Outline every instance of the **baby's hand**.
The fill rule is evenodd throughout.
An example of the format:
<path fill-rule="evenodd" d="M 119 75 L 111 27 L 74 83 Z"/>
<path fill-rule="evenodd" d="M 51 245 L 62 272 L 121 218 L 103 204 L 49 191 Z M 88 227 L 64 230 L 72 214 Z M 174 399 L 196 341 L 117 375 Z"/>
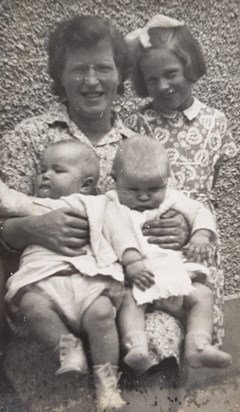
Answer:
<path fill-rule="evenodd" d="M 198 263 L 209 262 L 210 259 L 212 254 L 211 233 L 210 231 L 206 230 L 197 230 L 192 236 L 187 246 L 186 247 L 186 257 L 191 261 L 197 262 Z"/>
<path fill-rule="evenodd" d="M 143 291 L 147 288 L 151 287 L 155 282 L 154 281 L 154 275 L 147 269 L 143 259 L 141 260 L 133 261 L 126 266 L 125 269 L 126 280 L 131 284 L 133 283 Z"/>

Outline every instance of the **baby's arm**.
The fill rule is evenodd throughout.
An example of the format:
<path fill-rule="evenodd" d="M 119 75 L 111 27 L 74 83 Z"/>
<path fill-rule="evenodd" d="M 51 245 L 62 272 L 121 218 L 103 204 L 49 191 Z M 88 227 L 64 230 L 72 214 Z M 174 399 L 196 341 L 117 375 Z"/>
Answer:
<path fill-rule="evenodd" d="M 43 213 L 47 211 L 46 209 L 44 210 L 42 206 L 34 203 L 34 198 L 26 195 L 13 189 L 11 189 L 4 183 L 0 179 L 0 216 L 4 218 L 11 217 L 29 216 L 38 215 Z"/>
<path fill-rule="evenodd" d="M 0 216 L 4 218 L 12 217 L 35 216 L 41 215 L 46 213 L 52 210 L 61 208 L 74 207 L 81 212 L 86 216 L 84 205 L 80 194 L 73 194 L 66 197 L 63 197 L 60 199 L 42 198 L 29 196 L 23 193 L 19 192 L 14 189 L 10 189 L 7 185 L 0 180 Z"/>
<path fill-rule="evenodd" d="M 212 239 L 215 239 L 216 235 L 216 225 L 215 220 L 210 210 L 197 200 L 191 199 L 189 198 L 180 191 L 174 190 L 169 190 L 168 207 L 177 211 L 183 215 L 187 221 L 189 225 L 191 233 L 192 234 L 200 229 L 205 229 L 209 230 L 212 234 Z"/>
<path fill-rule="evenodd" d="M 128 249 L 123 252 L 122 260 L 123 268 L 124 266 L 126 280 L 130 285 L 135 284 L 140 289 L 144 291 L 147 288 L 151 287 L 154 283 L 154 275 L 147 268 L 143 258 L 139 251 L 135 249 Z"/>
<path fill-rule="evenodd" d="M 105 215 L 104 229 L 119 260 L 122 264 L 125 271 L 126 281 L 131 284 L 135 283 L 142 291 L 154 284 L 154 276 L 147 268 L 145 263 L 143 254 L 141 253 L 138 241 L 130 218 L 127 212 L 127 208 L 118 205 L 117 202 L 109 200 L 107 204 L 107 209 Z"/>
<path fill-rule="evenodd" d="M 216 224 L 213 216 L 209 209 L 207 208 L 197 200 L 190 199 L 184 195 L 180 192 L 178 192 L 174 207 L 184 215 L 188 222 L 191 230 L 191 237 L 189 243 L 184 247 L 185 253 L 188 259 L 198 262 L 209 261 L 212 253 L 212 245 L 216 237 Z"/>
<path fill-rule="evenodd" d="M 0 180 L 0 216 L 2 219 L 1 226 L 3 229 L 1 233 L 0 241 L 8 251 L 21 250 L 32 244 L 38 244 L 64 255 L 73 256 L 77 256 L 83 253 L 82 247 L 87 244 L 89 230 L 86 218 L 86 213 L 74 208 L 63 201 L 59 205 L 59 199 L 53 199 L 47 198 L 43 199 L 30 197 L 13 189 L 10 189 Z"/>

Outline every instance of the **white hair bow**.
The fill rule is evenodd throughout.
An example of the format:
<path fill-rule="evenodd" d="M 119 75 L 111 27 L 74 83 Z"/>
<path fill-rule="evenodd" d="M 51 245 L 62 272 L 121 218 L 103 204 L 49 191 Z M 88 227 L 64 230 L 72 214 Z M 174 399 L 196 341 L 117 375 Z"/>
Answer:
<path fill-rule="evenodd" d="M 131 32 L 127 35 L 125 37 L 126 42 L 130 44 L 130 45 L 134 44 L 138 41 L 141 41 L 140 42 L 144 48 L 148 48 L 152 46 L 150 41 L 150 37 L 148 31 L 150 28 L 154 28 L 158 27 L 161 28 L 165 28 L 176 27 L 185 25 L 185 22 L 174 19 L 164 15 L 159 14 L 151 18 L 147 23 L 142 29 L 137 29 Z"/>

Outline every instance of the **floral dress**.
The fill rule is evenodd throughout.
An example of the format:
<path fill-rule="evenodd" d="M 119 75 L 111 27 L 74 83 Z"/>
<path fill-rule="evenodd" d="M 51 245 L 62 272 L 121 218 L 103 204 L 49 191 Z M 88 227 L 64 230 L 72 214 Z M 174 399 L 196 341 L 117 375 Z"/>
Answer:
<path fill-rule="evenodd" d="M 144 133 L 149 135 L 160 141 L 167 151 L 169 156 L 171 168 L 170 186 L 181 190 L 190 197 L 198 200 L 204 203 L 214 214 L 212 186 L 214 179 L 215 167 L 224 161 L 234 157 L 237 151 L 236 146 L 230 133 L 227 128 L 227 121 L 225 115 L 216 109 L 207 106 L 195 98 L 192 106 L 182 112 L 174 112 L 167 116 L 156 112 L 151 103 L 144 107 L 140 113 L 133 113 L 126 121 L 126 125 L 133 130 L 139 133 Z M 219 251 L 219 239 L 218 239 L 213 260 L 210 266 L 212 287 L 214 294 L 214 317 L 213 342 L 217 345 L 221 345 L 223 336 L 223 310 L 224 278 Z"/>
<path fill-rule="evenodd" d="M 1 154 L 0 165 L 0 178 L 10 187 L 30 195 L 34 195 L 34 179 L 36 175 L 40 170 L 41 155 L 48 145 L 54 142 L 62 140 L 77 139 L 90 145 L 92 144 L 89 140 L 70 119 L 66 108 L 63 104 L 58 104 L 47 113 L 27 119 L 20 123 L 13 131 L 6 134 L 0 141 L 0 150 Z M 171 316 L 159 311 L 147 314 L 146 327 L 148 336 L 150 352 L 153 365 L 159 363 L 162 359 L 172 356 L 179 360 L 180 346 L 182 339 L 182 329 L 178 322 Z M 136 134 L 123 125 L 122 121 L 113 112 L 113 128 L 103 137 L 102 137 L 94 148 L 100 160 L 100 178 L 98 184 L 99 192 L 103 193 L 108 190 L 114 188 L 114 182 L 111 176 L 112 163 L 117 149 L 121 141 Z M 7 356 L 12 364 L 11 356 Z M 15 356 L 15 362 L 19 363 Z"/>

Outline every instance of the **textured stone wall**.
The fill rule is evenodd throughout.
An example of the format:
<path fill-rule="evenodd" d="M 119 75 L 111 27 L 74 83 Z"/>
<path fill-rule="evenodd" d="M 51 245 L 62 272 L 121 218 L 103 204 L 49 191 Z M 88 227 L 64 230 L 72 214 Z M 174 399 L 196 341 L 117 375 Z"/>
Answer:
<path fill-rule="evenodd" d="M 0 78 L 1 104 L 0 116 L 1 120 L 1 135 L 6 130 L 13 127 L 17 122 L 26 117 L 40 112 L 50 105 L 52 100 L 50 84 L 47 72 L 46 44 L 49 30 L 53 28 L 55 23 L 63 18 L 79 13 L 95 13 L 108 17 L 125 33 L 143 24 L 148 18 L 157 13 L 165 13 L 172 17 L 185 20 L 194 34 L 199 39 L 206 58 L 209 74 L 196 85 L 196 93 L 200 99 L 224 111 L 229 119 L 229 123 L 235 139 L 239 141 L 240 89 L 239 29 L 240 25 L 240 0 L 232 0 L 113 0 L 0 0 L 0 51 L 1 55 L 0 64 L 1 74 Z M 218 198 L 218 216 L 223 242 L 223 250 L 224 264 L 226 271 L 226 290 L 229 294 L 240 290 L 239 269 L 240 262 L 238 250 L 239 246 L 239 215 L 240 205 L 239 170 L 240 158 L 223 168 L 217 188 Z M 121 108 L 123 117 L 139 103 L 128 87 L 126 97 L 115 103 Z"/>

